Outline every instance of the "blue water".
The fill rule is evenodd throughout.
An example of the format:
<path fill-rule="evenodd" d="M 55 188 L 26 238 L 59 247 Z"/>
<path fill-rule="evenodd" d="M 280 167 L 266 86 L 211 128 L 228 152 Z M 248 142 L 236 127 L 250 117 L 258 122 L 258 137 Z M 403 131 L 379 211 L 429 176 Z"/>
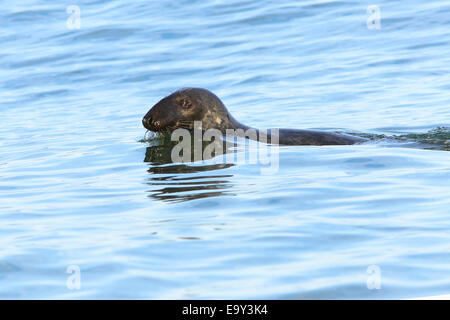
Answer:
<path fill-rule="evenodd" d="M 14 299 L 135 298 L 163 299 L 209 298 L 326 299 L 332 298 L 397 299 L 450 293 L 450 175 L 449 130 L 437 136 L 428 131 L 450 126 L 450 3 L 446 1 L 237 1 L 76 1 L 80 11 L 80 29 L 70 29 L 68 3 L 29 0 L 4 2 L 0 14 L 0 298 Z M 155 102 L 176 89 L 188 86 L 205 87 L 219 95 L 235 118 L 254 127 L 312 128 L 378 135 L 421 135 L 434 143 L 386 138 L 358 146 L 283 146 L 280 151 L 278 173 L 262 176 L 259 164 L 198 162 L 185 164 L 156 161 L 151 143 L 142 142 L 145 132 L 140 119 Z M 367 28 L 369 5 L 380 7 L 380 29 Z M 76 275 L 80 288 L 69 285 Z M 81 272 L 66 273 L 73 266 Z"/>

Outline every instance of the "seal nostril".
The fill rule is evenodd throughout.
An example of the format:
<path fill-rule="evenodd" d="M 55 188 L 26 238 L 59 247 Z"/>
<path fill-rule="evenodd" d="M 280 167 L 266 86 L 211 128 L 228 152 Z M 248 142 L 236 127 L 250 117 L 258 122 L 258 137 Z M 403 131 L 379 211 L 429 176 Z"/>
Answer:
<path fill-rule="evenodd" d="M 143 126 L 147 128 L 148 127 L 150 123 L 150 119 L 146 117 L 145 116 L 142 120 L 142 122 Z"/>

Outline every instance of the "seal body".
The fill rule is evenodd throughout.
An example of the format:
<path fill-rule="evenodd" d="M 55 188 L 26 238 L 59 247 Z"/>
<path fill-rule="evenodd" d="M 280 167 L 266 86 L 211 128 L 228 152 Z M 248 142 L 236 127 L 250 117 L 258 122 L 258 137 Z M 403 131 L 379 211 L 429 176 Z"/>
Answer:
<path fill-rule="evenodd" d="M 233 118 L 221 100 L 214 94 L 206 89 L 198 88 L 185 88 L 177 91 L 162 99 L 149 110 L 142 120 L 143 126 L 149 130 L 159 133 L 169 133 L 178 128 L 182 128 L 190 130 L 194 128 L 194 121 L 201 121 L 203 130 L 214 129 L 220 130 L 224 135 L 231 130 L 235 130 L 239 132 L 250 131 L 256 132 L 256 136 L 260 136 L 261 130 L 244 125 Z M 270 130 L 267 135 L 267 141 L 272 141 L 276 132 L 278 139 L 278 144 L 283 145 L 347 145 L 360 143 L 368 140 L 366 139 L 344 134 L 310 130 L 288 129 L 276 129 L 278 131 Z M 249 135 L 248 138 L 255 139 L 255 135 Z"/>

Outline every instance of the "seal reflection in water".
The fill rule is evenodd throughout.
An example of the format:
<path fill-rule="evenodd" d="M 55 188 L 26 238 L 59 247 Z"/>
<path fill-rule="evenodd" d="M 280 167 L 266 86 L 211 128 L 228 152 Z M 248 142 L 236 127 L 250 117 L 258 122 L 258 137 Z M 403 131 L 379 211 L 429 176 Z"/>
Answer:
<path fill-rule="evenodd" d="M 167 166 L 152 166 L 147 170 L 151 175 L 147 182 L 151 188 L 149 191 L 149 197 L 158 200 L 166 202 L 180 202 L 204 198 L 209 198 L 214 197 L 235 195 L 231 192 L 233 185 L 231 181 L 233 175 L 215 171 L 230 168 L 233 164 L 226 164 L 204 165 L 196 166 L 181 164 Z"/>
<path fill-rule="evenodd" d="M 260 135 L 260 130 L 243 124 L 234 119 L 228 111 L 220 99 L 214 94 L 206 89 L 196 88 L 186 88 L 177 91 L 164 98 L 151 108 L 142 120 L 144 127 L 151 131 L 163 134 L 172 132 L 176 129 L 181 128 L 192 130 L 194 127 L 194 121 L 200 121 L 202 126 L 202 130 L 217 129 L 225 135 L 227 129 L 236 130 L 242 129 L 244 131 L 251 129 L 256 130 L 258 138 Z M 348 145 L 365 142 L 367 139 L 344 134 L 311 130 L 289 129 L 278 129 L 278 144 L 283 145 Z M 267 132 L 267 138 L 269 142 L 272 140 L 271 131 Z M 247 137 L 253 139 L 252 135 Z"/>
<path fill-rule="evenodd" d="M 215 164 L 206 164 L 202 163 L 194 164 L 187 164 L 173 163 L 171 156 L 171 151 L 176 142 L 170 140 L 170 137 L 164 136 L 148 141 L 150 145 L 146 148 L 146 152 L 144 162 L 151 164 L 148 169 L 149 176 L 146 183 L 150 188 L 148 191 L 148 197 L 157 200 L 165 202 L 181 202 L 204 198 L 208 198 L 234 195 L 233 191 L 233 175 L 229 173 L 226 169 L 233 167 L 234 164 L 221 163 Z"/>

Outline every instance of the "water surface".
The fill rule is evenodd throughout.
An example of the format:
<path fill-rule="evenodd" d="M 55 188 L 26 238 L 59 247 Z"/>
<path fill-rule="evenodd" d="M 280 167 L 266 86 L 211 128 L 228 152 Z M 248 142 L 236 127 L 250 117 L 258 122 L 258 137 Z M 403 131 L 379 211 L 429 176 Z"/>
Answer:
<path fill-rule="evenodd" d="M 450 3 L 438 1 L 258 1 L 77 1 L 81 14 L 81 28 L 72 30 L 67 27 L 67 4 L 33 0 L 8 3 L 0 13 L 0 191 L 0 297 L 10 299 L 138 298 L 155 299 L 217 298 L 320 299 L 336 298 L 391 299 L 450 293 L 450 174 L 449 131 L 438 127 L 450 127 L 450 18 Z M 296 146 L 280 148 L 277 174 L 262 175 L 260 163 L 222 163 L 213 159 L 185 164 L 158 160 L 158 149 L 149 142 L 142 142 L 145 132 L 140 119 L 155 102 L 176 89 L 188 86 L 205 87 L 219 95 L 235 118 L 248 125 L 263 128 L 282 127 L 336 130 L 388 137 L 361 146 Z M 381 11 L 381 29 L 367 29 L 367 7 L 376 4 Z M 81 269 L 81 289 L 69 289 L 67 267 L 75 265 Z M 368 289 L 370 265 L 380 268 L 380 289 Z M 392 139 L 393 135 L 404 135 L 410 140 Z"/>

